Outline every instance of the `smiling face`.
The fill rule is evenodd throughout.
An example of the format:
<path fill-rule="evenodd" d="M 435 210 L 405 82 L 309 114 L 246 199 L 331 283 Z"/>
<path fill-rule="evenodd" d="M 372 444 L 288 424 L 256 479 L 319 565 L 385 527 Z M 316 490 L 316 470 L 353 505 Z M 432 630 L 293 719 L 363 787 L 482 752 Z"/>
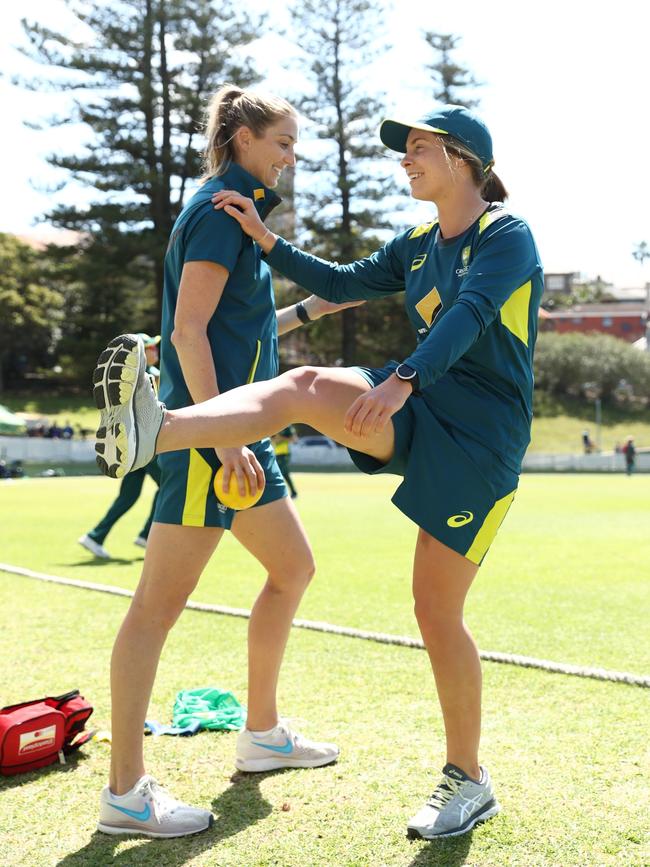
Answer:
<path fill-rule="evenodd" d="M 407 150 L 400 164 L 406 171 L 413 198 L 426 201 L 434 201 L 458 183 L 459 179 L 467 175 L 467 167 L 462 159 L 446 153 L 442 136 L 437 134 L 411 129 L 406 142 Z"/>
<path fill-rule="evenodd" d="M 294 149 L 298 138 L 298 125 L 295 116 L 287 115 L 267 127 L 261 136 L 256 137 L 248 127 L 241 127 L 236 134 L 236 142 L 237 162 L 269 189 L 277 186 L 282 172 L 288 166 L 295 166 L 296 160 Z"/>

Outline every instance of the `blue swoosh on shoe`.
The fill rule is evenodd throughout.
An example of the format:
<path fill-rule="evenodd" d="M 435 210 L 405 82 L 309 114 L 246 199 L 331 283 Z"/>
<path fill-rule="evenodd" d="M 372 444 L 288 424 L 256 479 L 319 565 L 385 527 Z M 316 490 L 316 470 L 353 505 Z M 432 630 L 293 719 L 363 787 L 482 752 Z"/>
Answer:
<path fill-rule="evenodd" d="M 124 807 L 121 807 L 111 802 L 110 806 L 119 811 L 134 819 L 145 822 L 150 818 L 151 812 L 149 804 L 147 804 L 143 810 L 139 811 L 132 810 Z"/>
<path fill-rule="evenodd" d="M 286 744 L 280 746 L 276 745 L 265 744 L 253 741 L 252 740 L 253 745 L 275 752 L 280 753 L 287 754 L 291 753 L 293 749 L 293 745 L 290 739 L 287 738 Z"/>

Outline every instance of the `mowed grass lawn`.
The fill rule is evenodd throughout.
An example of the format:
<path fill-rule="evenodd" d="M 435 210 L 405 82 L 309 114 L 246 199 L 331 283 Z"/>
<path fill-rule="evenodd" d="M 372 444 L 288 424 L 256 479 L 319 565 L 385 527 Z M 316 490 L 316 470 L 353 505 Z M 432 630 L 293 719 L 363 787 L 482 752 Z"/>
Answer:
<path fill-rule="evenodd" d="M 210 833 L 179 841 L 109 838 L 95 833 L 97 796 L 105 778 L 109 747 L 93 742 L 65 766 L 0 780 L 0 863 L 10 865 L 215 865 L 303 867 L 465 865 L 495 867 L 502 865 L 648 865 L 649 692 L 644 689 L 486 663 L 482 757 L 494 776 L 503 814 L 465 837 L 431 843 L 409 843 L 403 835 L 406 821 L 432 789 L 444 759 L 443 731 L 427 659 L 423 652 L 296 630 L 290 642 L 280 687 L 281 708 L 308 734 L 339 741 L 342 759 L 332 768 L 232 778 L 235 734 L 202 734 L 188 739 L 147 739 L 147 757 L 151 770 L 181 798 L 213 809 L 218 820 Z M 650 476 L 527 476 L 472 590 L 466 615 L 481 647 L 650 675 L 650 649 L 648 640 Z M 297 474 L 298 504 L 316 551 L 319 570 L 300 610 L 301 617 L 389 632 L 417 635 L 410 597 L 410 567 L 416 530 L 388 501 L 397 479 Z M 0 704 L 78 687 L 96 706 L 92 727 L 109 728 L 108 664 L 113 640 L 128 601 L 0 573 Z M 132 543 L 144 519 L 153 487 L 115 529 L 106 542 L 115 560 L 95 562 L 75 542 L 96 521 L 116 493 L 116 482 L 91 477 L 29 480 L 0 485 L 0 561 L 57 575 L 134 588 L 143 555 Z M 150 716 L 168 722 L 177 690 L 212 683 L 245 698 L 246 621 L 187 611 L 171 635 L 158 674 Z M 260 567 L 228 537 L 197 588 L 195 599 L 249 608 L 264 577 Z"/>

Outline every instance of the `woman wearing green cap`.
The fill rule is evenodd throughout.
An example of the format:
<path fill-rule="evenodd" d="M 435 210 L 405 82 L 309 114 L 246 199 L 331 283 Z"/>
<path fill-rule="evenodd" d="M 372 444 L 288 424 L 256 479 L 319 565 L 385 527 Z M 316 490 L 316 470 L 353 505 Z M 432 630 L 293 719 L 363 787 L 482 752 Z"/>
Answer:
<path fill-rule="evenodd" d="M 347 446 L 357 466 L 367 473 L 393 472 L 403 477 L 392 502 L 419 526 L 414 562 L 413 583 L 416 616 L 430 658 L 445 724 L 447 754 L 442 779 L 427 802 L 408 823 L 408 835 L 428 839 L 461 834 L 500 811 L 488 772 L 479 762 L 481 715 L 481 668 L 477 647 L 462 618 L 467 592 L 516 492 L 521 461 L 530 438 L 533 384 L 532 362 L 543 279 L 538 253 L 527 223 L 502 207 L 507 192 L 493 170 L 492 138 L 483 122 L 464 107 L 446 106 L 418 120 L 384 120 L 379 133 L 384 144 L 400 153 L 414 198 L 434 203 L 437 218 L 401 233 L 370 257 L 342 266 L 325 262 L 300 251 L 263 227 L 251 200 L 233 191 L 221 191 L 214 198 L 216 208 L 225 210 L 263 249 L 269 264 L 317 295 L 335 302 L 379 298 L 401 291 L 415 336 L 415 348 L 380 369 L 297 368 L 270 382 L 246 386 L 198 406 L 167 413 L 142 386 L 132 401 L 146 406 L 150 421 L 137 427 L 142 446 L 122 458 L 126 472 L 155 453 L 194 445 L 227 444 L 255 439 L 295 421 L 305 422 Z M 127 426 L 130 405 L 120 410 Z"/>

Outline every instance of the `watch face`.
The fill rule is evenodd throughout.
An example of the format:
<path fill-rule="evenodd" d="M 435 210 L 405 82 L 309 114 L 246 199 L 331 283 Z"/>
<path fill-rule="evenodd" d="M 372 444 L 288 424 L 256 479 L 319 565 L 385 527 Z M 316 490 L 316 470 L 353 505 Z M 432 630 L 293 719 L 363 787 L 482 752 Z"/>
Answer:
<path fill-rule="evenodd" d="M 409 380 L 413 379 L 417 376 L 417 372 L 412 368 L 407 365 L 403 364 L 399 365 L 395 372 L 398 377 L 403 380 Z"/>

